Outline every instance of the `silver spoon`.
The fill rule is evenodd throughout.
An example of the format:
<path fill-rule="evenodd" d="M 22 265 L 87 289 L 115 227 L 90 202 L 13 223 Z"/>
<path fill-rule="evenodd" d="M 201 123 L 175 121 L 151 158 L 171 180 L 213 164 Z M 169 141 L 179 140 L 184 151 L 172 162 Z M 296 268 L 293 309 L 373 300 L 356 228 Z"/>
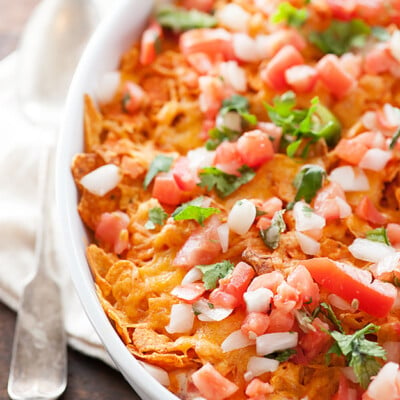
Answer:
<path fill-rule="evenodd" d="M 18 311 L 8 385 L 8 395 L 15 400 L 25 400 L 56 399 L 64 392 L 67 382 L 67 359 L 66 336 L 63 320 L 63 311 L 60 288 L 54 276 L 51 272 L 56 262 L 53 243 L 54 237 L 51 220 L 51 207 L 54 203 L 53 183 L 54 155 L 55 151 L 57 124 L 59 120 L 70 79 L 84 45 L 94 28 L 97 21 L 94 7 L 90 0 L 43 0 L 35 10 L 24 31 L 18 53 L 18 64 L 20 68 L 17 74 L 18 96 L 21 108 L 27 118 L 39 125 L 52 127 L 54 134 L 49 143 L 44 142 L 39 171 L 39 184 L 41 212 L 38 224 L 35 252 L 35 274 L 24 290 Z"/>

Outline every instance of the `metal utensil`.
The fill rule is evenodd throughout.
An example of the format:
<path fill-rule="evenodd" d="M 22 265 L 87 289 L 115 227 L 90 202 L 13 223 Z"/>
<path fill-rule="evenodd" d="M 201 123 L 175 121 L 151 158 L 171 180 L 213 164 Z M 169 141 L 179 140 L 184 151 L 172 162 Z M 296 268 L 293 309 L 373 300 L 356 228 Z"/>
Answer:
<path fill-rule="evenodd" d="M 50 270 L 56 261 L 54 254 L 54 234 L 51 221 L 51 207 L 54 203 L 53 176 L 57 124 L 59 120 L 69 83 L 81 52 L 97 21 L 94 6 L 89 0 L 43 0 L 35 10 L 24 31 L 18 53 L 17 91 L 21 109 L 26 117 L 36 124 L 43 126 L 51 126 L 54 134 L 50 140 L 43 141 L 43 151 L 39 170 L 39 187 L 41 212 L 38 224 L 35 252 L 35 276 L 25 287 L 18 312 L 8 384 L 8 395 L 14 400 L 41 399 L 56 399 L 64 392 L 67 382 L 67 363 L 66 334 L 64 329 L 61 290 Z"/>

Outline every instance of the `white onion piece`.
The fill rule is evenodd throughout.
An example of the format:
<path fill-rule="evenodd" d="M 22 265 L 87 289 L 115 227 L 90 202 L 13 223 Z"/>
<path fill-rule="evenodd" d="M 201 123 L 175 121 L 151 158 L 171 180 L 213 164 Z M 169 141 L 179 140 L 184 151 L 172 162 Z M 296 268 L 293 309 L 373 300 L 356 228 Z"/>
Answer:
<path fill-rule="evenodd" d="M 220 244 L 221 244 L 222 252 L 224 253 L 228 250 L 229 246 L 229 227 L 227 223 L 223 223 L 225 224 L 221 224 L 217 229 L 217 232 Z"/>
<path fill-rule="evenodd" d="M 97 85 L 96 90 L 96 97 L 100 104 L 110 102 L 113 98 L 118 88 L 120 81 L 120 76 L 119 72 L 115 71 L 110 71 L 112 72 L 107 72 L 101 76 Z"/>
<path fill-rule="evenodd" d="M 182 280 L 181 284 L 184 285 L 198 281 L 202 279 L 203 274 L 201 270 L 195 267 L 193 267 L 188 271 Z"/>
<path fill-rule="evenodd" d="M 316 213 L 311 209 L 309 205 L 304 202 L 300 201 L 301 202 L 296 202 L 293 208 L 293 213 L 295 221 L 296 231 L 304 231 L 316 229 L 321 229 L 325 226 L 326 222 L 324 218 Z"/>
<path fill-rule="evenodd" d="M 353 242 L 348 248 L 352 255 L 356 258 L 365 261 L 373 262 L 378 263 L 382 259 L 387 256 L 394 254 L 395 252 L 394 248 L 383 243 L 371 241 L 371 240 L 359 238 L 356 238 Z"/>
<path fill-rule="evenodd" d="M 259 58 L 260 60 L 268 58 L 271 54 L 270 46 L 271 42 L 271 36 L 262 34 L 255 37 L 255 41 Z"/>
<path fill-rule="evenodd" d="M 392 151 L 387 151 L 377 148 L 372 148 L 367 150 L 367 151 L 364 155 L 359 163 L 359 167 L 375 171 L 380 171 L 384 169 L 387 163 L 392 157 Z"/>
<path fill-rule="evenodd" d="M 200 147 L 190 151 L 186 154 L 189 162 L 189 168 L 192 170 L 197 172 L 200 169 L 213 165 L 215 157 L 215 151 L 207 151 L 204 147 Z"/>
<path fill-rule="evenodd" d="M 389 341 L 384 343 L 383 342 L 382 346 L 386 351 L 386 353 L 387 361 L 391 361 L 393 362 L 400 363 L 400 342 L 398 341 Z"/>
<path fill-rule="evenodd" d="M 383 107 L 383 111 L 386 119 L 389 125 L 395 127 L 399 126 L 400 124 L 400 113 L 398 109 L 399 108 L 394 107 L 390 104 L 389 103 L 385 103 Z"/>
<path fill-rule="evenodd" d="M 216 321 L 220 321 L 228 317 L 232 313 L 233 309 L 229 309 L 216 306 L 212 305 L 211 309 L 209 303 L 206 299 L 202 299 L 193 304 L 193 307 L 199 315 L 197 316 L 199 320 L 206 322 Z"/>
<path fill-rule="evenodd" d="M 241 31 L 239 32 L 247 31 L 248 23 L 250 19 L 250 14 L 237 4 L 232 3 L 226 5 L 218 10 L 216 16 L 220 25 L 233 31 Z"/>
<path fill-rule="evenodd" d="M 368 179 L 364 172 L 359 168 L 348 166 L 344 166 L 333 169 L 329 176 L 329 180 L 337 183 L 341 186 L 344 191 L 352 192 L 357 191 L 368 191 L 370 187 Z"/>
<path fill-rule="evenodd" d="M 270 354 L 274 352 L 296 347 L 298 342 L 298 332 L 279 332 L 277 333 L 269 333 L 256 337 L 256 354 L 262 356 Z"/>
<path fill-rule="evenodd" d="M 219 114 L 216 120 L 216 127 L 219 128 L 227 128 L 234 131 L 239 132 L 243 131 L 242 130 L 242 122 L 241 117 L 237 112 L 232 111 L 228 112 L 224 115 L 223 116 Z"/>
<path fill-rule="evenodd" d="M 83 177 L 80 181 L 83 187 L 93 194 L 99 196 L 103 196 L 117 186 L 121 178 L 120 173 L 119 167 L 113 164 L 107 164 L 96 169 L 92 171 Z"/>
<path fill-rule="evenodd" d="M 255 377 L 267 372 L 273 372 L 277 370 L 279 366 L 279 361 L 276 360 L 263 357 L 258 357 L 254 356 L 249 359 L 247 366 L 247 372 L 249 372 Z"/>
<path fill-rule="evenodd" d="M 400 252 L 395 252 L 393 253 L 388 255 L 378 261 L 376 265 L 372 268 L 374 276 L 382 279 L 385 274 L 392 274 L 393 271 L 398 270 L 398 266 L 400 266 Z"/>
<path fill-rule="evenodd" d="M 160 383 L 164 386 L 169 386 L 170 382 L 168 373 L 163 369 L 160 367 L 141 361 L 139 361 L 139 362 L 146 371 L 154 378 Z"/>
<path fill-rule="evenodd" d="M 251 37 L 246 34 L 241 33 L 233 34 L 233 43 L 234 53 L 237 58 L 243 61 L 252 62 L 256 62 L 259 60 L 259 56 L 256 42 Z"/>
<path fill-rule="evenodd" d="M 167 332 L 171 334 L 174 333 L 187 333 L 192 329 L 194 320 L 194 313 L 192 307 L 192 305 L 188 304 L 175 304 L 171 306 L 170 320 L 168 326 L 165 328 Z"/>
<path fill-rule="evenodd" d="M 335 199 L 339 209 L 339 217 L 341 218 L 345 218 L 351 215 L 352 214 L 352 210 L 350 205 L 342 198 L 338 196 L 337 195 Z"/>
<path fill-rule="evenodd" d="M 377 124 L 376 112 L 372 111 L 366 111 L 361 118 L 361 121 L 364 127 L 372 131 L 378 131 Z"/>
<path fill-rule="evenodd" d="M 247 336 L 243 334 L 241 330 L 240 329 L 233 332 L 225 338 L 226 339 L 222 342 L 221 347 L 223 352 L 228 352 L 239 349 L 247 347 L 254 344 L 254 340 L 250 340 Z"/>
<path fill-rule="evenodd" d="M 235 91 L 240 92 L 245 92 L 247 88 L 247 77 L 244 69 L 240 67 L 236 61 L 228 61 L 220 64 L 220 74 L 224 80 L 224 82 L 232 87 Z M 235 130 L 240 130 L 239 128 Z"/>
<path fill-rule="evenodd" d="M 389 42 L 389 47 L 392 55 L 399 63 L 400 61 L 400 30 L 395 30 L 397 31 L 394 31 Z"/>
<path fill-rule="evenodd" d="M 305 254 L 310 255 L 317 255 L 320 251 L 320 243 L 314 239 L 300 232 L 296 231 L 295 233 L 296 237 L 301 249 Z"/>
<path fill-rule="evenodd" d="M 229 213 L 227 222 L 231 230 L 240 235 L 243 235 L 248 232 L 254 221 L 256 217 L 256 208 L 253 202 L 246 199 L 243 199 L 236 202 Z"/>
<path fill-rule="evenodd" d="M 347 301 L 333 293 L 328 295 L 328 302 L 333 306 L 341 310 L 346 311 L 354 312 L 355 310 L 351 305 L 351 304 L 347 302 Z"/>
<path fill-rule="evenodd" d="M 246 291 L 243 296 L 244 300 L 246 304 L 246 309 L 248 313 L 253 312 L 267 312 L 270 307 L 271 300 L 274 294 L 270 289 L 263 288 L 262 287 L 252 291 Z"/>
<path fill-rule="evenodd" d="M 366 392 L 367 398 L 372 400 L 391 399 L 395 398 L 393 394 L 398 393 L 397 387 L 396 380 L 399 370 L 399 364 L 392 362 L 387 362 L 380 370 L 374 379 L 370 383 Z"/>

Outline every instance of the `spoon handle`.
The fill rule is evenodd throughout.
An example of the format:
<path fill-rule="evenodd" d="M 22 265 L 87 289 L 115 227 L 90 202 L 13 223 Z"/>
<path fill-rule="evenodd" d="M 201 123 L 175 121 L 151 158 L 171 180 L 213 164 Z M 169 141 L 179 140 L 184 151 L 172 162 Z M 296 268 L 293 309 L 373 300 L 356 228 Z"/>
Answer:
<path fill-rule="evenodd" d="M 9 396 L 14 400 L 31 399 L 54 399 L 60 396 L 65 389 L 67 381 L 67 365 L 66 336 L 63 321 L 63 312 L 60 289 L 49 270 L 53 262 L 53 236 L 51 228 L 51 205 L 54 204 L 53 197 L 53 186 L 52 177 L 54 148 L 46 146 L 43 151 L 39 176 L 39 188 L 41 196 L 41 213 L 38 222 L 38 232 L 35 253 L 36 272 L 34 277 L 25 287 L 18 312 L 12 355 L 8 387 Z"/>

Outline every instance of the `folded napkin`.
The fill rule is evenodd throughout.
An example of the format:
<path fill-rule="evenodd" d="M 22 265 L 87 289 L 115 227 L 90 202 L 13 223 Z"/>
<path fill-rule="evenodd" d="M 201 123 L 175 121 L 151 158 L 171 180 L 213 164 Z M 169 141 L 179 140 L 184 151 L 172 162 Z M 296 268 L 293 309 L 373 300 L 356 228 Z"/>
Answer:
<path fill-rule="evenodd" d="M 0 291 L 0 300 L 14 310 L 18 308 L 20 298 L 24 286 L 34 273 L 34 252 L 36 228 L 40 210 L 39 203 L 40 196 L 37 190 L 38 170 L 41 141 L 55 134 L 51 129 L 33 125 L 25 119 L 18 107 L 15 80 L 17 57 L 13 54 L 0 62 L 0 119 L 1 123 L 0 136 Z M 65 327 L 68 337 L 69 344 L 76 349 L 86 354 L 100 359 L 113 366 L 112 361 L 106 352 L 85 314 L 73 287 L 69 272 L 60 259 L 55 267 L 63 293 Z"/>

